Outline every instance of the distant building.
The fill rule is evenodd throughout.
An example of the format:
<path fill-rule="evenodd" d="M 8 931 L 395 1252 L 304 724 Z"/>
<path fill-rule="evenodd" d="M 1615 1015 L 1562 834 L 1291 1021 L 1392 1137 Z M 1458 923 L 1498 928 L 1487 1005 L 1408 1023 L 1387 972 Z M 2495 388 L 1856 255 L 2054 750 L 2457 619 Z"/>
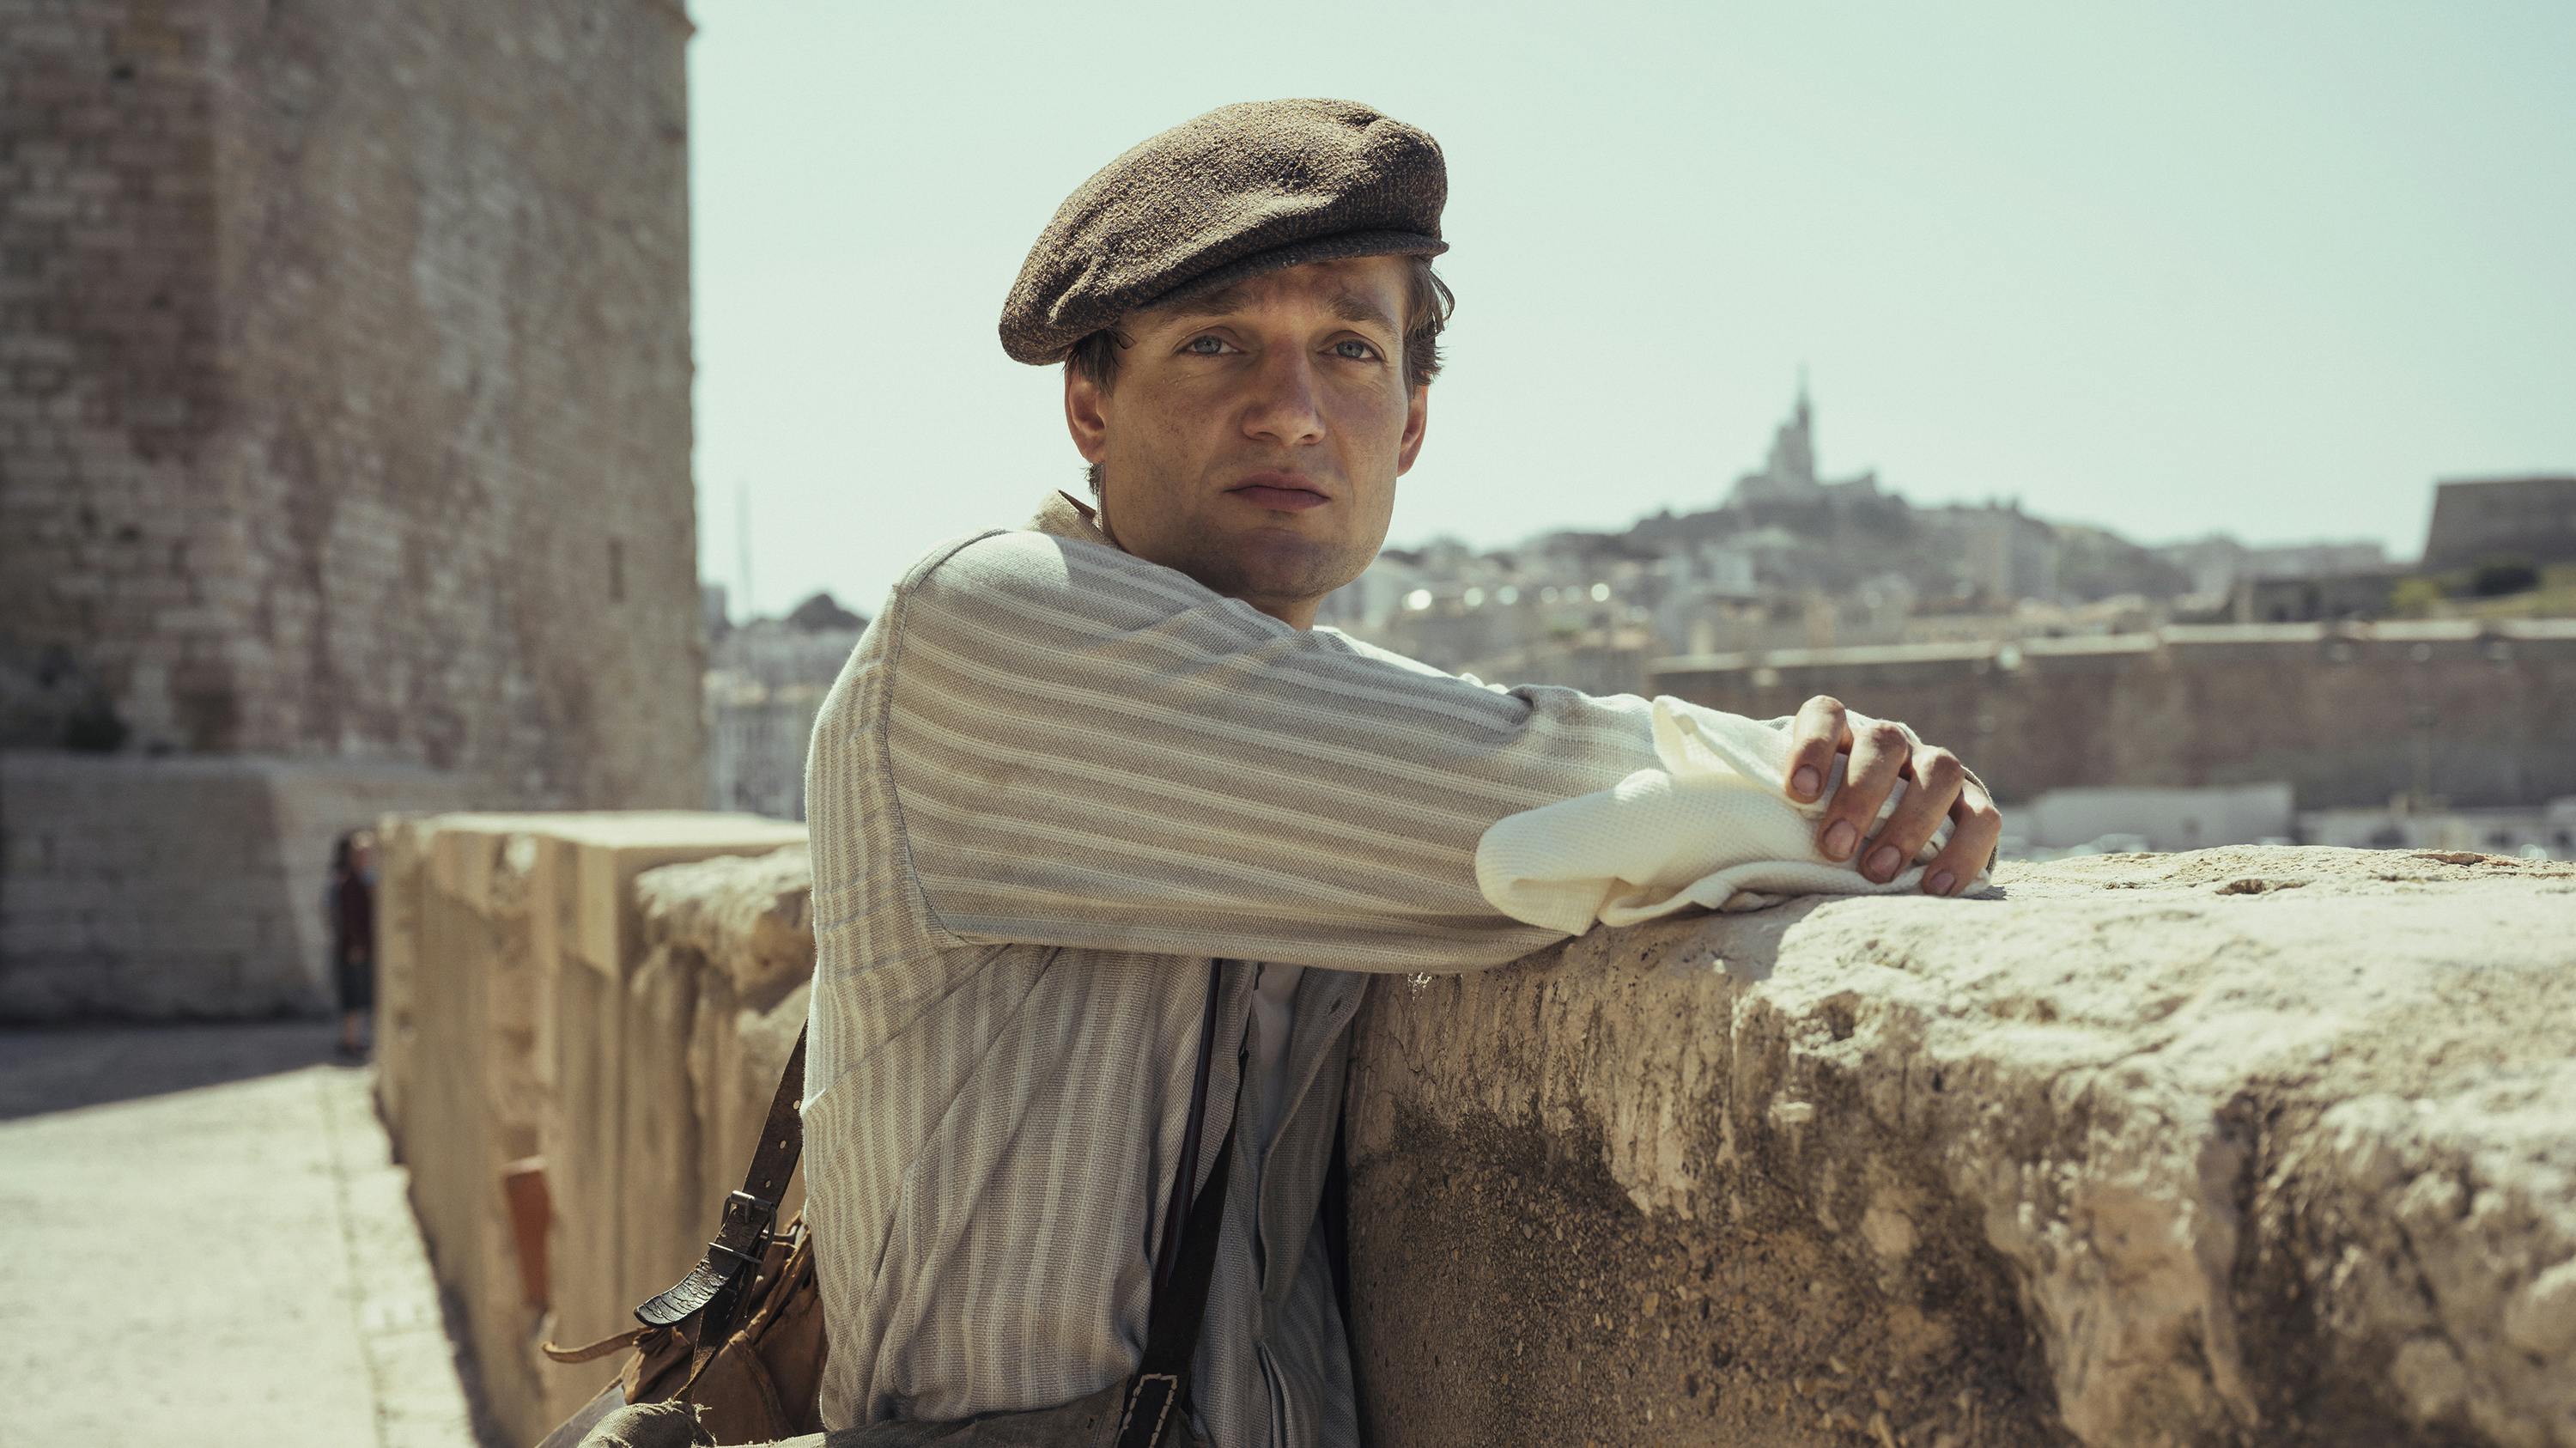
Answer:
<path fill-rule="evenodd" d="M 2247 545 L 2220 533 L 2154 548 L 2154 555 L 2182 568 L 2191 575 L 2193 592 L 2213 598 L 2230 598 L 2242 581 L 2251 578 L 2284 579 L 2359 574 L 2387 568 L 2390 564 L 2382 544 L 2367 540 L 2260 546 Z"/>
<path fill-rule="evenodd" d="M 1880 497 L 1880 490 L 1874 469 L 1845 479 L 1825 480 L 1818 476 L 1813 430 L 1813 414 L 1803 370 L 1797 400 L 1791 416 L 1778 427 L 1765 467 L 1738 477 L 1729 505 L 1847 503 Z"/>
<path fill-rule="evenodd" d="M 1497 656 L 1467 661 L 1458 671 L 1485 683 L 1506 685 L 1545 684 L 1576 689 L 1598 696 L 1645 693 L 1648 680 L 1649 637 L 1644 630 L 1631 628 L 1594 631 L 1574 638 L 1538 643 Z"/>
<path fill-rule="evenodd" d="M 1319 606 L 1316 622 L 1372 638 L 1380 636 L 1409 593 L 1422 586 L 1430 575 L 1403 550 L 1385 549 L 1358 577 L 1326 596 Z"/>
<path fill-rule="evenodd" d="M 1652 664 L 1652 690 L 1758 719 L 1793 713 L 1808 696 L 1831 693 L 1876 716 L 1900 719 L 1969 760 L 2001 800 L 2021 803 L 2053 790 L 2084 787 L 2212 787 L 2288 781 L 2300 811 L 2379 808 L 2400 795 L 2457 809 L 2527 808 L 2576 794 L 2576 619 L 2217 625 L 2091 637 L 1662 658 Z"/>
<path fill-rule="evenodd" d="M 2011 506 L 1990 504 L 1980 507 L 1954 506 L 1917 511 L 1924 524 L 1949 540 L 1957 580 L 1978 592 L 1995 599 L 2052 598 L 2058 591 L 2060 551 L 2055 528 Z"/>
<path fill-rule="evenodd" d="M 2576 475 L 2557 475 L 2439 481 L 2422 567 L 2429 572 L 2464 567 L 2491 559 L 2511 559 L 2534 564 L 2576 560 Z"/>
<path fill-rule="evenodd" d="M 803 772 L 813 724 L 823 701 L 865 629 L 866 619 L 841 607 L 828 593 L 817 593 L 781 619 L 755 619 L 712 636 L 703 691 L 710 747 L 708 807 L 788 819 L 804 818 Z"/>
<path fill-rule="evenodd" d="M 2356 848 L 2469 850 L 2529 858 L 2576 859 L 2576 797 L 2567 797 L 2536 807 L 2496 809 L 2413 808 L 2402 801 L 2392 807 L 2314 811 L 2298 816 L 2297 838 L 2303 843 Z"/>
<path fill-rule="evenodd" d="M 2274 780 L 2219 786 L 2183 787 L 2068 787 L 2042 792 L 2015 811 L 2007 823 L 2018 839 L 2040 849 L 2071 849 L 2113 836 L 2132 836 L 2153 850 L 2184 850 L 2289 839 L 2295 833 L 2293 785 Z"/>
<path fill-rule="evenodd" d="M 2388 615 L 2396 586 L 2406 575 L 2403 570 L 2383 569 L 2334 575 L 2291 577 L 2249 577 L 2239 581 L 2230 599 L 2230 616 L 2237 623 L 2295 623 L 2377 619 Z"/>
<path fill-rule="evenodd" d="M 729 673 L 711 672 L 706 687 L 710 749 L 709 808 L 793 820 L 804 819 L 803 769 L 813 727 L 829 683 L 766 683 Z"/>

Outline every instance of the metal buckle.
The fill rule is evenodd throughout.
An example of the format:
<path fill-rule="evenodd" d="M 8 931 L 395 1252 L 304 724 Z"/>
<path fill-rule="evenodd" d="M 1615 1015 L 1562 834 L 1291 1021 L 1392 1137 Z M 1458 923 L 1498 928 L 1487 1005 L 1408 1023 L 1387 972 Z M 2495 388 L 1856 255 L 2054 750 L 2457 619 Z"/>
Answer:
<path fill-rule="evenodd" d="M 764 1233 L 754 1252 L 745 1252 L 725 1245 L 721 1240 L 711 1241 L 708 1245 L 711 1252 L 724 1254 L 757 1273 L 762 1264 L 762 1258 L 769 1243 L 768 1234 Z"/>
<path fill-rule="evenodd" d="M 745 1220 L 752 1224 L 751 1245 L 748 1251 L 728 1246 L 723 1239 L 725 1232 L 721 1225 L 717 1239 L 708 1243 L 710 1252 L 720 1253 L 755 1271 L 759 1269 L 767 1249 L 774 1241 L 777 1203 L 738 1190 L 729 1194 L 724 1210 L 725 1225 L 733 1225 L 738 1210 L 747 1213 Z"/>

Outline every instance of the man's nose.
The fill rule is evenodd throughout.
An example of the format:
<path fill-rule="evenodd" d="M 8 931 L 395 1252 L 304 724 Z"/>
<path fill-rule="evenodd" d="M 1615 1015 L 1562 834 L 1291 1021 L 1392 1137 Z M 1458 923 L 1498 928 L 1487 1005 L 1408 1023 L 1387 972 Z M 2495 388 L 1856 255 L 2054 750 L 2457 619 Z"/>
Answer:
<path fill-rule="evenodd" d="M 1292 446 L 1319 441 L 1324 431 L 1316 394 L 1317 378 L 1313 361 L 1301 347 L 1272 348 L 1254 372 L 1251 381 L 1253 394 L 1248 403 L 1243 424 L 1246 435 Z"/>

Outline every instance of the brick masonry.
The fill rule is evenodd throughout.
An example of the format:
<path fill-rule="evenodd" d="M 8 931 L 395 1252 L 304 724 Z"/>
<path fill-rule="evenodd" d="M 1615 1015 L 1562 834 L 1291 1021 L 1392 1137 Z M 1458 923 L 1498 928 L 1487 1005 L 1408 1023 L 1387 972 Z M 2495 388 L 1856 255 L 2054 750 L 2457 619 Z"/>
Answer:
<path fill-rule="evenodd" d="M 415 804 L 486 800 L 595 808 L 695 804 L 703 795 L 693 508 L 683 8 L 650 0 L 365 0 L 301 7 L 241 0 L 0 0 L 0 749 L 91 752 L 135 762 L 124 789 L 146 789 L 153 758 L 234 758 L 330 772 L 350 764 L 407 768 L 441 783 Z M 24 881 L 0 913 L 0 973 L 25 955 Z M 0 831 L 63 837 L 32 795 L 10 801 Z M 236 859 L 274 856 L 273 840 L 235 818 Z M 173 776 L 168 810 L 191 809 L 198 786 Z"/>

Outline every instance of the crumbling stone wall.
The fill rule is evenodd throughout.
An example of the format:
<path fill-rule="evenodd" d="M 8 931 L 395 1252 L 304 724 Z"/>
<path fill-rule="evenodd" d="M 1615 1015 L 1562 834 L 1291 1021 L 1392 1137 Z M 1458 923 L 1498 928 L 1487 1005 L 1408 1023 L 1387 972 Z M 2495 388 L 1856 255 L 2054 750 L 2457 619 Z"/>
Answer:
<path fill-rule="evenodd" d="M 2576 942 L 2576 868 L 2479 856 L 2242 848 L 2005 868 L 1982 899 L 1848 898 L 1586 938 L 1502 971 L 1379 986 L 1361 1020 L 1350 1107 L 1358 1358 L 1375 1441 L 1393 1448 L 1494 1443 L 2040 1445 L 2576 1445 Z"/>
<path fill-rule="evenodd" d="M 1979 899 L 1847 898 L 1593 934 L 1498 971 L 1370 982 L 1349 1092 L 1357 1369 L 1372 1441 L 1393 1448 L 1538 1444 L 1726 1445 L 1730 1448 L 2019 1448 L 2028 1445 L 2576 1448 L 2576 957 L 2576 868 L 2468 855 L 2233 849 L 2008 867 Z M 563 1339 L 617 1330 L 628 1307 L 696 1260 L 802 1014 L 813 955 L 803 849 L 641 869 L 664 851 L 757 850 L 698 817 L 535 817 L 406 825 L 401 859 L 522 861 L 551 882 L 507 890 L 466 868 L 406 863 L 397 878 L 530 911 L 537 1025 L 486 1039 L 534 1041 L 533 1121 L 555 1202 L 547 1301 L 526 1305 L 513 1272 L 471 1273 L 501 1234 L 496 1148 L 513 1073 L 454 1044 L 513 963 L 412 952 L 418 925 L 388 924 L 399 1029 L 381 1079 L 441 1271 L 505 1353 L 513 1436 L 587 1397 L 603 1373 L 536 1365 L 526 1345 L 540 1323 Z M 430 1168 L 475 1142 L 480 1170 Z"/>

